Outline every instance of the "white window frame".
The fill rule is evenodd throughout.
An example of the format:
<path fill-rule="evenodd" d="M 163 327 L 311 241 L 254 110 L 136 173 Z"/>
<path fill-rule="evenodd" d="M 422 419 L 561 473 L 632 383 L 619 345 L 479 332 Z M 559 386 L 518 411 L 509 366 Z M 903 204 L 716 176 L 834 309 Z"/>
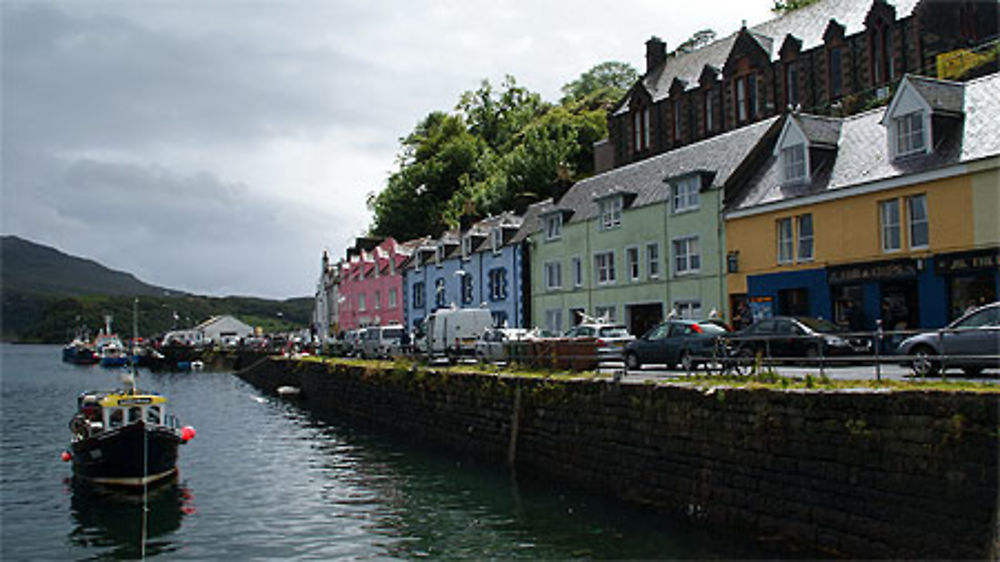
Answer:
<path fill-rule="evenodd" d="M 671 244 L 673 255 L 674 276 L 685 276 L 699 273 L 701 269 L 700 238 L 697 234 L 673 239 Z"/>
<path fill-rule="evenodd" d="M 557 261 L 544 262 L 544 279 L 546 290 L 557 290 L 562 288 L 561 269 L 561 262 Z"/>
<path fill-rule="evenodd" d="M 439 244 L 439 245 L 435 247 L 435 255 L 436 267 L 440 268 L 443 264 L 445 253 L 445 248 L 443 244 Z"/>
<path fill-rule="evenodd" d="M 626 273 L 630 282 L 636 282 L 640 280 L 641 276 L 641 259 L 638 246 L 633 245 L 625 248 Z"/>
<path fill-rule="evenodd" d="M 462 240 L 462 260 L 468 260 L 472 253 L 472 235 L 466 235 Z"/>
<path fill-rule="evenodd" d="M 620 194 L 604 198 L 598 201 L 599 215 L 600 220 L 599 225 L 599 230 L 604 231 L 621 227 L 622 223 L 623 197 Z"/>
<path fill-rule="evenodd" d="M 929 240 L 930 236 L 929 227 L 929 217 L 926 194 L 918 194 L 906 197 L 906 203 L 909 241 L 911 249 L 925 249 L 929 247 Z M 918 227 L 922 227 L 924 234 L 924 240 L 919 243 L 915 242 L 916 237 L 915 232 Z M 923 216 L 915 219 L 914 204 L 920 201 L 920 209 Z"/>
<path fill-rule="evenodd" d="M 617 322 L 617 305 L 599 305 L 594 307 L 594 317 L 600 319 L 606 318 L 609 324 Z"/>
<path fill-rule="evenodd" d="M 782 166 L 783 182 L 787 184 L 805 182 L 809 177 L 807 165 L 808 160 L 806 155 L 807 149 L 805 143 L 800 143 L 781 148 L 781 160 Z"/>
<path fill-rule="evenodd" d="M 491 232 L 491 248 L 493 253 L 496 254 L 500 252 L 503 245 L 503 240 L 502 229 L 496 226 Z"/>
<path fill-rule="evenodd" d="M 609 250 L 600 252 L 594 254 L 595 280 L 595 285 L 602 286 L 612 285 L 616 283 L 615 261 L 615 254 L 614 250 Z"/>
<path fill-rule="evenodd" d="M 901 209 L 898 198 L 884 200 L 879 202 L 879 222 L 880 244 L 883 253 L 892 253 L 902 251 Z M 892 244 L 893 234 L 895 238 L 895 245 Z M 894 210 L 894 216 L 889 212 Z"/>
<path fill-rule="evenodd" d="M 671 182 L 671 198 L 672 212 L 675 214 L 697 210 L 700 206 L 700 198 L 701 178 L 697 175 L 691 175 Z"/>
<path fill-rule="evenodd" d="M 927 145 L 925 131 L 925 111 L 917 110 L 892 119 L 894 135 L 895 153 L 896 159 L 926 152 Z"/>
<path fill-rule="evenodd" d="M 646 264 L 647 278 L 652 279 L 659 279 L 661 274 L 660 251 L 660 246 L 659 242 L 650 242 L 646 244 Z"/>
<path fill-rule="evenodd" d="M 583 265 L 581 256 L 573 256 L 571 259 L 571 267 L 573 278 L 573 287 L 576 288 L 582 287 L 583 283 Z"/>
<path fill-rule="evenodd" d="M 546 241 L 551 241 L 561 239 L 562 221 L 563 218 L 561 213 L 555 213 L 550 215 L 546 216 L 545 220 L 546 226 Z"/>
<path fill-rule="evenodd" d="M 778 264 L 789 264 L 794 262 L 794 226 L 792 217 L 786 217 L 776 220 L 776 255 Z"/>
<path fill-rule="evenodd" d="M 397 289 L 391 288 L 388 294 L 388 309 L 395 309 L 398 305 L 398 298 Z"/>
<path fill-rule="evenodd" d="M 796 261 L 801 263 L 806 262 L 813 262 L 815 254 L 815 227 L 811 213 L 795 216 L 796 236 Z M 803 227 L 807 222 L 808 221 L 809 230 L 806 234 Z M 808 254 L 804 251 L 808 248 Z"/>
<path fill-rule="evenodd" d="M 682 299 L 680 300 L 675 300 L 673 304 L 673 308 L 677 313 L 677 317 L 682 319 L 701 320 L 701 310 L 702 308 L 701 301 L 694 299 Z"/>
<path fill-rule="evenodd" d="M 562 327 L 562 309 L 549 309 L 545 311 L 545 321 L 546 329 L 557 334 L 561 334 L 563 330 Z"/>

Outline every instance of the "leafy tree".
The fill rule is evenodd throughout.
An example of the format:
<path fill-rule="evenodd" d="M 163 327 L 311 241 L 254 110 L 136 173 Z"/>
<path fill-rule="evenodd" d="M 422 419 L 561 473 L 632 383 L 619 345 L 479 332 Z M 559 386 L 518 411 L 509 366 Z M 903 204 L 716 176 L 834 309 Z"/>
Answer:
<path fill-rule="evenodd" d="M 611 61 L 598 64 L 582 74 L 576 79 L 564 85 L 561 90 L 564 95 L 560 102 L 565 106 L 586 101 L 596 101 L 602 103 L 615 101 L 619 98 L 635 83 L 639 76 L 635 68 L 627 63 Z"/>
<path fill-rule="evenodd" d="M 771 10 L 774 13 L 778 15 L 783 15 L 815 3 L 819 0 L 774 0 L 773 6 Z"/>
<path fill-rule="evenodd" d="M 694 51 L 703 46 L 708 44 L 715 39 L 716 33 L 711 29 L 704 29 L 696 32 L 689 38 L 677 46 L 675 53 L 688 53 Z"/>

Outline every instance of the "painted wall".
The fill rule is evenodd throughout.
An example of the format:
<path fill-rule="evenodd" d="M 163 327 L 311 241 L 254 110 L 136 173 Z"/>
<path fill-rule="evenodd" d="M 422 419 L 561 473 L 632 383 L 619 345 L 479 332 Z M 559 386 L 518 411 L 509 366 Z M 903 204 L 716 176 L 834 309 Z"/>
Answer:
<path fill-rule="evenodd" d="M 726 295 L 722 275 L 724 271 L 719 214 L 721 191 L 710 190 L 700 193 L 700 206 L 696 211 L 672 214 L 669 202 L 622 210 L 622 227 L 601 231 L 598 219 L 564 224 L 561 239 L 546 241 L 544 230 L 532 234 L 532 325 L 545 328 L 546 310 L 562 310 L 563 330 L 571 326 L 569 309 L 583 309 L 590 315 L 599 307 L 614 306 L 618 322 L 628 322 L 627 306 L 641 304 L 660 304 L 665 316 L 677 301 L 699 301 L 703 317 L 713 309 L 725 316 L 727 309 Z M 672 243 L 675 239 L 696 235 L 699 241 L 701 265 L 699 272 L 676 275 Z M 609 250 L 614 251 L 616 282 L 598 286 L 594 256 Z M 562 288 L 550 290 L 545 285 L 545 263 L 560 262 L 562 269 Z M 626 250 L 630 246 L 638 249 L 640 274 L 638 280 L 631 280 L 626 265 Z M 659 275 L 651 278 L 648 274 L 647 245 L 653 242 L 659 244 Z M 583 280 L 581 287 L 573 287 L 572 259 L 575 255 L 582 258 Z"/>

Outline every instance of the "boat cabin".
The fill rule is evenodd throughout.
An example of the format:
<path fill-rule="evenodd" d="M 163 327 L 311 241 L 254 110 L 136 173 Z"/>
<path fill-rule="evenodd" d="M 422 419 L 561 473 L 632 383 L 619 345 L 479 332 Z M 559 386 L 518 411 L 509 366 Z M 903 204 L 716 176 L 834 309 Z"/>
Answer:
<path fill-rule="evenodd" d="M 167 416 L 166 408 L 167 398 L 156 394 L 134 394 L 122 392 L 104 393 L 85 392 L 78 397 L 78 411 L 71 423 L 74 434 L 81 438 L 85 438 L 107 430 L 111 430 L 141 421 L 148 425 L 159 425 L 174 426 L 177 422 L 171 417 Z"/>

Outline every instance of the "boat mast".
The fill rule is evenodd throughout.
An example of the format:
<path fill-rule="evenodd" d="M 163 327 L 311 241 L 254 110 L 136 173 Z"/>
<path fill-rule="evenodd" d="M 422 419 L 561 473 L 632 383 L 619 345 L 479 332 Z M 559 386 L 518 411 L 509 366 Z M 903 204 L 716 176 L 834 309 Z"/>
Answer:
<path fill-rule="evenodd" d="M 138 298 L 136 297 L 133 302 L 133 325 L 132 336 L 129 348 L 130 362 L 132 374 L 131 378 L 132 394 L 136 394 L 136 380 L 137 376 L 136 361 L 136 350 L 135 348 L 138 328 L 137 313 Z"/>

